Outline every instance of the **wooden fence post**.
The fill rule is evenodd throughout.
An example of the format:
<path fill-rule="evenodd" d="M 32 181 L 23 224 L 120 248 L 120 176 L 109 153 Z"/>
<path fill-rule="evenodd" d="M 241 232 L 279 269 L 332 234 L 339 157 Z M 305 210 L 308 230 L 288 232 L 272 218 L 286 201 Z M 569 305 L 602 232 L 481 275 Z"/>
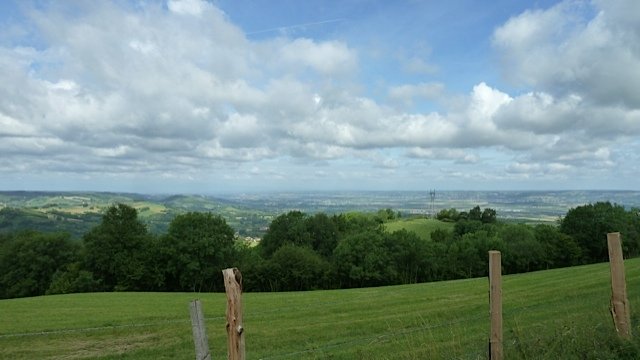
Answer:
<path fill-rule="evenodd" d="M 489 358 L 492 360 L 502 360 L 503 350 L 502 311 L 501 267 L 501 253 L 498 251 L 489 251 L 489 271 L 490 293 L 490 321 L 491 325 L 489 347 Z"/>
<path fill-rule="evenodd" d="M 625 277 L 623 258 L 620 233 L 607 233 L 607 239 L 610 263 L 612 295 L 611 300 L 611 312 L 616 330 L 619 336 L 627 339 L 631 337 L 630 307 L 628 302 Z"/>
<path fill-rule="evenodd" d="M 243 322 L 242 304 L 241 300 L 242 288 L 242 276 L 240 272 L 237 268 L 230 268 L 223 271 L 224 282 L 227 298 L 227 305 L 226 316 L 227 322 L 226 326 L 228 338 L 228 360 L 245 360 L 245 346 Z"/>
<path fill-rule="evenodd" d="M 195 348 L 196 356 L 196 360 L 211 360 L 211 354 L 209 348 L 208 339 L 205 326 L 203 313 L 200 300 L 193 300 L 190 304 L 190 314 Z"/>

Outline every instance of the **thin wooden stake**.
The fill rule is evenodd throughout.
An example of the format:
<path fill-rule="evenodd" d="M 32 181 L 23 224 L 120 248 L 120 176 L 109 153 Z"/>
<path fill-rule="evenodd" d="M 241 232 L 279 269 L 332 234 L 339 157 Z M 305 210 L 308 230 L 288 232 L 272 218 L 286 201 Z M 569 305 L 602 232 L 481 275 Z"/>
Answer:
<path fill-rule="evenodd" d="M 611 307 L 611 312 L 616 330 L 619 336 L 627 339 L 631 337 L 631 332 L 630 309 L 627 294 L 624 267 L 620 233 L 607 233 L 607 239 L 611 272 L 611 284 L 612 288 Z"/>
<path fill-rule="evenodd" d="M 501 267 L 501 253 L 498 251 L 489 251 L 489 271 L 490 293 L 490 319 L 491 324 L 490 337 L 490 360 L 502 360 L 503 350 L 502 311 Z"/>
<path fill-rule="evenodd" d="M 196 360 L 211 360 L 211 354 L 209 349 L 208 338 L 206 332 L 205 322 L 200 300 L 193 300 L 190 304 L 190 313 L 196 356 Z"/>
<path fill-rule="evenodd" d="M 245 346 L 241 295 L 242 293 L 242 276 L 240 272 L 237 268 L 230 268 L 223 271 L 224 282 L 227 298 L 227 309 L 226 314 L 227 322 L 226 326 L 228 338 L 228 360 L 245 360 Z"/>

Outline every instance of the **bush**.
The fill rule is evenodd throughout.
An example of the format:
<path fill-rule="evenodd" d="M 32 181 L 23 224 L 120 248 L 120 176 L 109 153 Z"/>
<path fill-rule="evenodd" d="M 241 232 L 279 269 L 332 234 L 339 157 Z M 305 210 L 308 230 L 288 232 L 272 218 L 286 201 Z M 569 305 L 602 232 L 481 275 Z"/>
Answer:
<path fill-rule="evenodd" d="M 52 294 L 60 294 L 79 293 L 90 292 L 98 290 L 100 283 L 94 278 L 92 273 L 86 270 L 82 270 L 79 263 L 73 263 L 68 265 L 65 269 L 56 271 L 52 278 L 51 284 L 46 292 L 47 295 Z"/>
<path fill-rule="evenodd" d="M 269 262 L 272 280 L 277 282 L 276 290 L 281 291 L 292 291 L 309 290 L 326 288 L 326 276 L 330 268 L 329 263 L 311 249 L 307 247 L 303 247 L 289 244 L 281 247 L 275 252 Z"/>

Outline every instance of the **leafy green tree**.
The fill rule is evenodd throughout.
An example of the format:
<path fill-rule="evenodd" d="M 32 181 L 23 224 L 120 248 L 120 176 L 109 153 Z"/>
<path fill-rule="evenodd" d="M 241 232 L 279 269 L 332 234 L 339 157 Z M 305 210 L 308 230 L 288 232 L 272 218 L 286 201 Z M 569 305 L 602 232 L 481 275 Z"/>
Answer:
<path fill-rule="evenodd" d="M 441 228 L 437 228 L 431 232 L 430 237 L 433 242 L 446 244 L 447 243 L 451 242 L 453 239 L 453 235 L 452 231 L 445 229 Z"/>
<path fill-rule="evenodd" d="M 348 235 L 340 241 L 334 253 L 334 259 L 339 281 L 342 287 L 357 287 L 376 286 L 397 283 L 398 275 L 391 255 L 386 246 L 384 234 L 380 231 L 375 231 L 369 230 L 364 232 Z"/>
<path fill-rule="evenodd" d="M 483 229 L 483 223 L 479 220 L 474 220 L 460 219 L 455 223 L 453 231 L 454 235 L 459 238 L 468 233 L 472 233 Z"/>
<path fill-rule="evenodd" d="M 416 283 L 427 280 L 432 271 L 433 259 L 428 242 L 422 239 L 415 233 L 403 229 L 395 232 L 386 237 L 387 249 L 392 258 L 401 283 L 407 284 L 412 283 Z"/>
<path fill-rule="evenodd" d="M 267 271 L 263 271 L 265 261 L 262 257 L 258 247 L 242 241 L 236 241 L 234 245 L 235 258 L 234 265 L 242 271 L 243 277 L 243 291 L 251 292 L 252 291 L 268 291 L 272 290 L 269 284 L 269 280 L 265 277 L 270 273 Z"/>
<path fill-rule="evenodd" d="M 496 223 L 497 219 L 497 215 L 496 210 L 489 208 L 485 208 L 483 211 L 480 219 L 482 223 Z"/>
<path fill-rule="evenodd" d="M 437 219 L 443 221 L 450 222 L 454 222 L 458 220 L 460 215 L 458 211 L 454 208 L 449 208 L 451 209 L 444 209 L 438 212 L 436 216 Z"/>
<path fill-rule="evenodd" d="M 625 223 L 626 226 L 621 231 L 626 240 L 623 240 L 623 249 L 628 257 L 635 257 L 640 256 L 640 208 L 632 208 L 626 212 Z"/>
<path fill-rule="evenodd" d="M 253 291 L 278 291 L 280 288 L 280 282 L 277 275 L 280 271 L 279 265 L 269 259 L 265 259 L 260 256 L 258 261 L 252 263 L 248 269 L 251 270 L 245 275 L 243 275 L 243 283 L 245 277 L 248 277 Z"/>
<path fill-rule="evenodd" d="M 271 283 L 276 284 L 275 286 L 278 291 L 298 291 L 325 288 L 330 267 L 328 262 L 310 248 L 298 246 L 290 244 L 286 244 L 277 250 L 269 261 L 270 263 L 270 273 Z"/>
<path fill-rule="evenodd" d="M 573 238 L 561 232 L 558 227 L 546 224 L 540 224 L 535 226 L 534 231 L 536 240 L 543 247 L 545 256 L 544 255 L 543 267 L 548 268 L 565 267 L 579 264 L 582 260 L 582 252 L 580 248 L 573 239 Z"/>
<path fill-rule="evenodd" d="M 84 261 L 86 269 L 93 273 L 96 280 L 100 281 L 103 290 L 143 290 L 147 288 L 150 281 L 149 265 L 147 251 L 154 246 L 145 226 L 138 218 L 136 208 L 123 204 L 118 204 L 109 207 L 103 216 L 101 223 L 88 232 L 83 238 L 85 249 Z"/>
<path fill-rule="evenodd" d="M 311 238 L 306 223 L 307 215 L 299 211 L 292 211 L 275 218 L 271 223 L 266 233 L 263 237 L 259 245 L 261 249 L 263 256 L 270 257 L 277 249 L 286 244 L 291 244 L 305 246 L 311 246 Z"/>
<path fill-rule="evenodd" d="M 94 279 L 93 274 L 88 271 L 82 269 L 80 262 L 75 262 L 69 264 L 63 268 L 58 270 L 54 273 L 49 287 L 46 292 L 47 295 L 52 294 L 59 294 L 80 293 L 91 292 L 100 288 L 100 282 Z"/>
<path fill-rule="evenodd" d="M 220 290 L 224 288 L 222 279 L 221 270 L 228 267 L 232 264 L 235 255 L 234 244 L 234 231 L 222 217 L 208 213 L 192 212 L 176 216 L 170 224 L 167 235 L 162 242 L 162 247 L 165 257 L 166 272 L 165 283 L 168 290 L 193 291 L 203 291 Z"/>
<path fill-rule="evenodd" d="M 42 233 L 30 231 L 19 233 L 9 240 L 5 239 L 3 249 L 0 255 L 0 297 L 5 298 L 10 298 L 43 295 L 49 287 L 54 274 L 59 270 L 78 259 L 79 246 L 71 241 L 69 235 L 65 233 Z"/>
<path fill-rule="evenodd" d="M 341 234 L 340 231 L 337 216 L 330 217 L 323 213 L 319 213 L 306 219 L 306 231 L 310 239 L 311 245 L 314 250 L 325 258 L 329 258 L 332 254 L 337 244 Z"/>
<path fill-rule="evenodd" d="M 334 218 L 335 221 L 342 235 L 346 236 L 367 231 L 383 231 L 382 224 L 369 214 L 358 212 L 349 212 L 351 213 L 342 214 Z"/>
<path fill-rule="evenodd" d="M 383 223 L 388 221 L 393 220 L 397 217 L 395 213 L 392 209 L 388 208 L 384 209 L 380 209 L 376 214 L 376 220 L 379 222 L 383 222 Z"/>
<path fill-rule="evenodd" d="M 505 245 L 496 235 L 484 230 L 477 230 L 477 231 L 464 234 L 460 239 L 454 241 L 449 247 L 444 257 L 445 261 L 445 279 L 453 279 L 486 276 L 488 271 L 488 250 L 495 250 L 504 251 Z"/>
<path fill-rule="evenodd" d="M 481 221 L 482 217 L 482 212 L 480 207 L 478 206 L 476 206 L 470 210 L 468 214 L 468 219 L 472 221 Z"/>
<path fill-rule="evenodd" d="M 543 245 L 536 239 L 534 231 L 530 226 L 523 224 L 504 224 L 499 231 L 499 236 L 506 245 L 505 253 L 503 257 L 503 264 L 507 273 L 517 273 L 533 271 L 543 268 L 546 256 Z"/>
<path fill-rule="evenodd" d="M 638 254 L 640 239 L 640 218 L 631 211 L 627 212 L 621 205 L 613 205 L 609 202 L 599 202 L 570 209 L 561 221 L 560 230 L 574 239 L 581 249 L 586 262 L 592 262 L 607 261 L 608 257 L 606 234 L 610 232 L 618 232 L 622 233 L 624 251 L 627 256 L 634 256 Z"/>

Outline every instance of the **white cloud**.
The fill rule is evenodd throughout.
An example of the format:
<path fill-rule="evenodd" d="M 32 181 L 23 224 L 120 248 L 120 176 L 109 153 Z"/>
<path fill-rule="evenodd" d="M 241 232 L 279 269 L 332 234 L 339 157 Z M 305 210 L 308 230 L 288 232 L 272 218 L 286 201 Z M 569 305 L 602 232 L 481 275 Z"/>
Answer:
<path fill-rule="evenodd" d="M 24 123 L 16 119 L 6 115 L 0 113 L 0 137 L 28 137 L 32 136 L 37 135 L 38 131 L 32 124 Z"/>
<path fill-rule="evenodd" d="M 640 81 L 640 27 L 638 17 L 628 15 L 638 8 L 637 0 L 617 0 L 617 1 L 588 3 L 580 1 L 564 1 L 546 10 L 528 11 L 510 19 L 507 23 L 497 29 L 494 34 L 493 43 L 500 53 L 506 68 L 506 75 L 515 81 L 562 97 L 574 93 L 596 104 L 621 104 L 633 108 L 640 107 L 640 94 L 637 90 L 637 85 Z M 587 16 L 593 12 L 597 15 L 591 17 Z"/>
<path fill-rule="evenodd" d="M 446 160 L 453 161 L 460 164 L 474 164 L 479 162 L 480 160 L 479 156 L 473 153 L 468 150 L 447 148 L 424 148 L 416 147 L 409 150 L 408 155 L 412 157 L 431 160 Z"/>
<path fill-rule="evenodd" d="M 526 162 L 514 162 L 507 165 L 505 169 L 507 176 L 515 176 L 516 178 L 527 179 L 552 179 L 565 178 L 574 175 L 576 168 L 572 166 L 561 163 L 548 163 Z"/>
<path fill-rule="evenodd" d="M 445 161 L 453 167 L 451 174 L 465 174 L 460 169 L 467 165 L 477 175 L 482 165 L 514 175 L 531 174 L 553 176 L 583 168 L 615 167 L 622 162 L 621 149 L 640 135 L 640 25 L 637 17 L 628 14 L 638 2 L 564 2 L 545 10 L 525 11 L 495 29 L 492 42 L 504 65 L 504 74 L 524 90 L 517 94 L 481 80 L 463 95 L 449 93 L 447 86 L 426 76 L 380 90 L 365 88 L 363 69 L 362 47 L 341 39 L 281 38 L 253 41 L 220 10 L 207 1 L 168 1 L 166 7 L 153 3 L 132 4 L 103 2 L 77 8 L 72 17 L 60 2 L 29 10 L 31 36 L 40 40 L 37 47 L 0 44 L 0 152 L 24 164 L 23 171 L 57 168 L 61 171 L 141 173 L 215 173 L 222 163 L 227 170 L 248 162 L 247 169 L 265 169 L 258 163 L 265 160 L 317 164 L 340 163 L 342 173 L 372 178 L 365 169 L 345 169 L 353 164 L 372 164 L 377 168 L 401 171 L 405 162 Z M 435 75 L 436 66 L 419 57 L 403 57 L 399 69 L 422 75 Z M 407 109 L 427 103 L 443 108 L 427 113 Z M 487 164 L 496 158 L 500 166 Z M 491 151 L 498 155 L 482 156 Z"/>
<path fill-rule="evenodd" d="M 542 92 L 530 93 L 519 96 L 503 106 L 496 114 L 495 119 L 496 124 L 504 129 L 514 129 L 526 131 L 530 131 L 537 134 L 560 133 L 571 129 L 580 123 L 582 100 L 578 95 L 571 95 L 558 101 L 552 95 Z"/>
<path fill-rule="evenodd" d="M 145 55 L 149 55 L 152 54 L 157 51 L 156 45 L 154 43 L 147 41 L 143 41 L 135 40 L 136 39 L 129 41 L 129 46 L 133 49 Z"/>
<path fill-rule="evenodd" d="M 168 8 L 173 12 L 184 15 L 201 15 L 205 9 L 209 5 L 206 1 L 202 0 L 169 0 L 167 3 Z"/>
<path fill-rule="evenodd" d="M 513 100 L 509 95 L 498 90 L 487 86 L 484 82 L 474 86 L 471 96 L 470 105 L 468 111 L 468 116 L 475 122 L 477 126 L 483 127 L 489 124 L 492 117 L 499 108 Z"/>
<path fill-rule="evenodd" d="M 230 148 L 247 147 L 257 147 L 264 144 L 265 129 L 255 116 L 251 115 L 243 115 L 235 113 L 229 116 L 227 120 L 220 125 L 216 132 L 222 146 Z"/>
<path fill-rule="evenodd" d="M 94 148 L 93 151 L 94 154 L 100 157 L 117 157 L 125 155 L 129 150 L 129 146 L 120 145 L 119 146 L 111 148 Z"/>
<path fill-rule="evenodd" d="M 611 148 L 622 148 L 632 137 L 640 135 L 640 96 L 638 90 L 640 81 L 640 18 L 628 15 L 638 8 L 638 2 L 618 0 L 603 2 L 564 1 L 545 10 L 527 11 L 510 19 L 494 31 L 493 42 L 504 64 L 505 75 L 515 83 L 536 90 L 515 97 L 494 114 L 494 122 L 498 129 L 508 132 L 518 132 L 532 135 L 539 140 L 539 145 L 531 148 L 526 157 L 532 160 L 555 161 L 556 166 L 569 166 L 578 168 L 612 167 L 620 162 L 612 156 Z"/>
<path fill-rule="evenodd" d="M 535 173 L 540 172 L 542 166 L 537 163 L 527 163 L 517 162 L 507 165 L 506 171 L 510 173 L 525 174 Z"/>
<path fill-rule="evenodd" d="M 300 38 L 292 41 L 286 40 L 280 40 L 273 43 L 279 53 L 278 60 L 284 66 L 291 66 L 300 68 L 309 67 L 318 72 L 325 75 L 338 74 L 347 74 L 353 71 L 356 67 L 357 57 L 353 51 L 349 49 L 345 43 L 337 41 L 326 41 L 317 43 L 310 39 Z"/>
<path fill-rule="evenodd" d="M 63 141 L 57 138 L 45 137 L 9 137 L 0 142 L 0 152 L 6 155 L 26 155 L 30 156 L 35 155 L 54 155 L 61 152 L 72 151 L 77 150 Z"/>

